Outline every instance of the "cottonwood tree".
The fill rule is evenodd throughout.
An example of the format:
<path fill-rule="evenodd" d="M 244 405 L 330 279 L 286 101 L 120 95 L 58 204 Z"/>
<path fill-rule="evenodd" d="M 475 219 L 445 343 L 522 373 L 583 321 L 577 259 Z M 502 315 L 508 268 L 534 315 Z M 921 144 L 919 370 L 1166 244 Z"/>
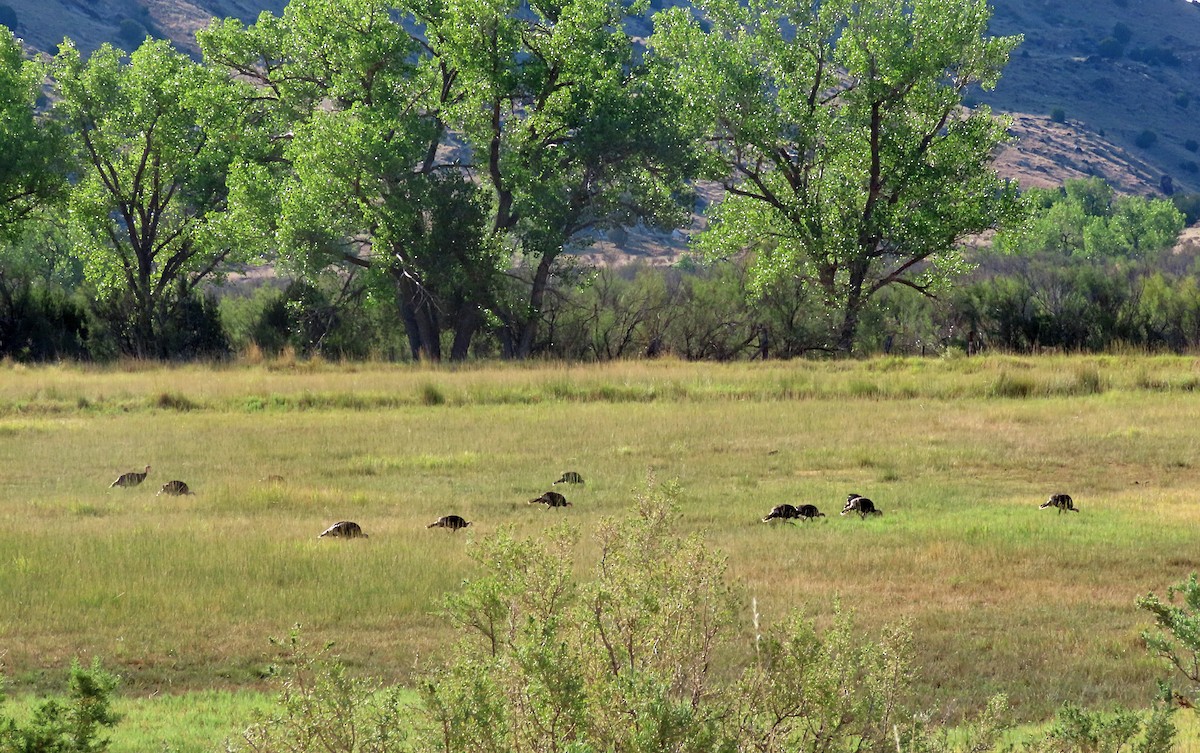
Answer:
<path fill-rule="evenodd" d="M 21 46 L 7 27 L 0 25 L 0 156 L 0 232 L 0 238 L 11 240 L 17 234 L 19 224 L 39 207 L 58 196 L 64 184 L 65 166 L 62 159 L 62 145 L 55 124 L 38 115 L 37 104 L 45 78 L 44 66 L 23 56 Z"/>
<path fill-rule="evenodd" d="M 239 85 L 226 75 L 197 64 L 164 41 L 147 41 L 128 58 L 112 46 L 103 46 L 85 60 L 68 40 L 54 60 L 52 70 L 58 96 L 54 112 L 70 134 L 79 169 L 69 195 L 71 244 L 84 263 L 84 274 L 98 291 L 101 304 L 114 313 L 122 351 L 140 357 L 168 356 L 162 336 L 165 328 L 202 282 L 218 276 L 233 262 L 245 260 L 255 247 L 255 235 L 244 227 L 231 207 L 230 196 L 255 189 L 240 167 L 244 122 L 235 92 Z"/>
<path fill-rule="evenodd" d="M 681 94 L 663 85 L 663 69 L 642 63 L 623 25 L 628 15 L 642 12 L 641 3 L 627 9 L 615 0 L 554 0 L 528 3 L 517 0 L 426 0 L 412 5 L 431 63 L 443 82 L 439 119 L 465 142 L 464 169 L 490 193 L 488 231 L 518 262 L 515 272 L 521 281 L 494 305 L 504 355 L 519 358 L 533 354 L 538 343 L 539 323 L 551 277 L 563 252 L 589 243 L 601 229 L 644 222 L 669 227 L 683 223 L 689 203 L 683 180 L 692 170 L 687 121 L 676 116 L 683 108 Z"/>
<path fill-rule="evenodd" d="M 251 27 L 229 18 L 198 35 L 206 59 L 255 84 L 253 99 L 246 106 L 262 111 L 260 124 L 276 147 L 261 176 L 278 189 L 279 201 L 260 205 L 259 223 L 276 229 L 282 253 L 293 268 L 310 275 L 329 267 L 364 271 L 376 284 L 376 292 L 390 287 L 405 326 L 414 358 L 440 360 L 442 331 L 447 325 L 456 333 L 450 357 L 464 359 L 504 260 L 485 232 L 486 197 L 457 163 L 438 112 L 449 84 L 400 21 L 409 15 L 402 6 L 377 0 L 292 1 L 278 18 L 265 12 Z"/>
<path fill-rule="evenodd" d="M 698 247 L 713 258 L 751 253 L 757 287 L 791 276 L 813 287 L 837 314 L 829 342 L 841 353 L 852 350 L 861 313 L 871 296 L 888 285 L 903 284 L 930 295 L 964 266 L 956 245 L 966 237 L 1004 224 L 1020 214 L 1016 188 L 997 177 L 991 163 L 995 149 L 1006 140 L 1005 125 L 985 108 L 968 111 L 959 104 L 968 86 L 993 87 L 1019 37 L 987 38 L 989 11 L 985 0 L 822 0 L 815 2 L 711 0 L 697 3 L 699 17 L 679 8 L 658 15 L 651 46 L 655 56 L 673 64 L 677 85 L 689 95 L 690 112 L 710 125 L 703 152 L 712 176 L 723 182 L 728 197 L 710 214 L 710 227 L 699 236 Z"/>

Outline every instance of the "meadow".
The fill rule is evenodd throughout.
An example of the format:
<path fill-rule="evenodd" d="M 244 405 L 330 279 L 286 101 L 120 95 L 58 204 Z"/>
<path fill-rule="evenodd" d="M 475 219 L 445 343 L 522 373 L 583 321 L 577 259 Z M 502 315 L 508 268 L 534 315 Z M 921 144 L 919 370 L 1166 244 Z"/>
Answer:
<path fill-rule="evenodd" d="M 539 363 L 446 367 L 282 361 L 206 366 L 0 366 L 0 656 L 10 693 L 39 693 L 60 689 L 69 660 L 96 657 L 121 676 L 126 702 L 166 709 L 170 698 L 244 698 L 230 717 L 260 704 L 282 655 L 270 641 L 297 626 L 314 643 L 330 641 L 354 671 L 405 684 L 436 664 L 450 645 L 450 629 L 439 615 L 440 597 L 471 577 L 470 542 L 505 525 L 530 536 L 565 516 L 586 532 L 604 518 L 624 514 L 651 479 L 679 481 L 678 534 L 698 532 L 728 556 L 729 573 L 766 621 L 797 610 L 821 622 L 839 600 L 870 635 L 887 623 L 906 622 L 915 636 L 919 703 L 951 722 L 982 708 L 991 694 L 1005 692 L 1021 720 L 1045 721 L 1066 701 L 1090 708 L 1147 707 L 1166 669 L 1145 651 L 1139 633 L 1150 625 L 1133 601 L 1200 571 L 1200 358 L 1133 355 L 714 364 L 655 361 L 588 366 Z M 581 472 L 587 483 L 565 489 L 571 508 L 529 506 L 565 469 Z M 774 504 L 815 503 L 828 517 L 801 524 L 759 522 Z M 837 515 L 849 491 L 871 496 L 885 515 L 864 520 Z M 345 542 L 316 538 L 327 525 L 343 518 L 358 521 L 370 538 Z M 1060 514 L 1037 506 L 1053 492 L 1071 493 L 1082 512 Z M 425 526 L 444 513 L 460 513 L 475 525 L 457 533 Z M 153 467 L 140 487 L 109 489 L 120 472 Z M 185 497 L 156 496 L 160 485 L 184 479 L 195 493 Z"/>

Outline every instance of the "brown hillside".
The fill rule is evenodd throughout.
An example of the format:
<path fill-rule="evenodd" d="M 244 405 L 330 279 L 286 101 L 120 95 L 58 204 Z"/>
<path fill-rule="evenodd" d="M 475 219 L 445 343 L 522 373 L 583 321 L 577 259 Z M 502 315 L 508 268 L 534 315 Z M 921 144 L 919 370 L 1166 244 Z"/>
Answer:
<path fill-rule="evenodd" d="M 1021 143 L 1000 161 L 1003 169 L 1019 179 L 1041 185 L 1084 175 L 1100 175 L 1124 191 L 1160 194 L 1164 175 L 1176 191 L 1200 192 L 1200 156 L 1194 149 L 1200 140 L 1200 3 L 1174 0 L 994 0 L 993 32 L 999 34 L 1023 34 L 1025 39 L 1012 58 L 996 91 L 978 96 L 997 111 L 1013 113 Z M 1049 121 L 1056 113 L 1066 121 L 1060 126 Z"/>

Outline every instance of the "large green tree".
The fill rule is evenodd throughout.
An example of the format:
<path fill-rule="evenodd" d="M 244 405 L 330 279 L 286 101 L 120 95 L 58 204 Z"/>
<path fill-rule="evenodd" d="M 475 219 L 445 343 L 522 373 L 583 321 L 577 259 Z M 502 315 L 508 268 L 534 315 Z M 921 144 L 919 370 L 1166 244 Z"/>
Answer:
<path fill-rule="evenodd" d="M 441 329 L 449 321 L 455 334 L 451 357 L 464 357 L 472 334 L 487 322 L 497 327 L 507 356 L 524 357 L 535 351 L 543 301 L 559 256 L 607 227 L 643 221 L 673 224 L 682 219 L 683 174 L 691 152 L 671 113 L 679 109 L 671 90 L 636 61 L 632 41 L 621 27 L 627 11 L 614 0 L 573 0 L 526 4 L 515 0 L 294 0 L 279 19 L 265 14 L 250 28 L 228 20 L 200 35 L 206 56 L 259 84 L 259 97 L 282 116 L 272 125 L 280 142 L 280 243 L 304 263 L 318 266 L 332 262 L 373 270 L 393 280 L 415 356 L 439 358 Z"/>
<path fill-rule="evenodd" d="M 58 195 L 64 183 L 59 134 L 53 123 L 37 115 L 37 104 L 45 77 L 44 66 L 23 56 L 21 46 L 7 27 L 0 25 L 0 238 L 13 238 L 19 224 L 37 208 Z"/>
<path fill-rule="evenodd" d="M 684 108 L 681 94 L 664 85 L 663 69 L 639 60 L 632 38 L 623 30 L 629 15 L 643 12 L 642 3 L 628 8 L 614 0 L 423 0 L 414 3 L 415 14 L 424 32 L 431 63 L 444 85 L 439 117 L 468 147 L 463 167 L 491 193 L 489 223 L 492 236 L 515 253 L 517 286 L 495 306 L 504 354 L 523 358 L 537 350 L 542 311 L 550 280 L 563 253 L 588 244 L 604 229 L 643 222 L 672 227 L 686 218 L 684 179 L 692 169 L 687 121 L 676 116 Z"/>
<path fill-rule="evenodd" d="M 261 113 L 260 125 L 275 146 L 263 180 L 277 186 L 278 201 L 259 215 L 261 225 L 277 227 L 280 249 L 292 270 L 310 275 L 327 268 L 364 271 L 377 292 L 390 289 L 403 319 L 414 358 L 441 359 L 441 333 L 448 326 L 455 334 L 450 357 L 464 359 L 472 336 L 484 320 L 480 310 L 488 304 L 503 261 L 485 234 L 486 196 L 455 163 L 437 113 L 447 85 L 401 20 L 408 12 L 385 0 L 293 0 L 279 17 L 265 13 L 250 27 L 232 19 L 215 24 L 198 36 L 207 59 L 232 71 L 256 85 L 249 107 Z"/>
<path fill-rule="evenodd" d="M 956 246 L 967 237 L 1004 224 L 1018 213 L 1017 189 L 999 178 L 990 164 L 995 150 L 1005 139 L 1005 124 L 984 108 L 965 110 L 960 103 L 968 86 L 993 87 L 1019 37 L 989 38 L 986 33 L 990 12 L 985 0 L 821 0 L 817 2 L 701 0 L 698 17 L 679 9 L 660 14 L 651 45 L 655 55 L 674 64 L 677 86 L 689 95 L 690 113 L 708 124 L 709 135 L 702 148 L 713 177 L 723 182 L 728 197 L 710 215 L 710 228 L 700 236 L 699 247 L 715 258 L 751 252 L 758 286 L 794 276 L 820 293 L 830 312 L 830 347 L 845 353 L 853 348 L 861 313 L 871 296 L 888 285 L 901 284 L 930 295 L 964 264 Z"/>
<path fill-rule="evenodd" d="M 72 137 L 79 168 L 69 196 L 72 246 L 84 262 L 84 273 L 97 290 L 101 307 L 111 315 L 122 352 L 141 357 L 167 357 L 162 331 L 203 282 L 221 273 L 234 262 L 245 260 L 258 244 L 230 209 L 230 195 L 255 189 L 238 165 L 246 125 L 235 92 L 239 85 L 226 75 L 197 64 L 164 41 L 147 41 L 125 61 L 123 52 L 105 45 L 85 60 L 68 40 L 52 64 L 59 97 L 54 109 Z"/>

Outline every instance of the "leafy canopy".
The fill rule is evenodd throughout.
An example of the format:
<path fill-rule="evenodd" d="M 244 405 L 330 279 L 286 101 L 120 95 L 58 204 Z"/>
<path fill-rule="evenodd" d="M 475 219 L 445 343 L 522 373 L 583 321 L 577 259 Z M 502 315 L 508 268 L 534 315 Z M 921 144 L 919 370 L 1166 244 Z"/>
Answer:
<path fill-rule="evenodd" d="M 985 108 L 969 111 L 959 105 L 968 86 L 993 87 L 1019 37 L 987 38 L 989 9 L 983 0 L 886 0 L 801 2 L 713 0 L 699 3 L 700 19 L 679 8 L 658 15 L 651 45 L 654 55 L 672 63 L 677 85 L 687 98 L 690 115 L 706 123 L 710 134 L 702 148 L 710 176 L 722 182 L 729 195 L 710 215 L 711 226 L 698 238 L 698 248 L 710 257 L 727 258 L 749 252 L 754 258 L 752 270 L 759 291 L 778 280 L 796 276 L 817 289 L 842 320 L 831 337 L 840 351 L 852 348 L 861 308 L 869 297 L 889 284 L 902 284 L 933 295 L 964 266 L 957 244 L 969 236 L 1001 225 L 1019 215 L 1016 189 L 998 177 L 990 165 L 995 149 L 1006 140 L 1005 125 Z"/>

